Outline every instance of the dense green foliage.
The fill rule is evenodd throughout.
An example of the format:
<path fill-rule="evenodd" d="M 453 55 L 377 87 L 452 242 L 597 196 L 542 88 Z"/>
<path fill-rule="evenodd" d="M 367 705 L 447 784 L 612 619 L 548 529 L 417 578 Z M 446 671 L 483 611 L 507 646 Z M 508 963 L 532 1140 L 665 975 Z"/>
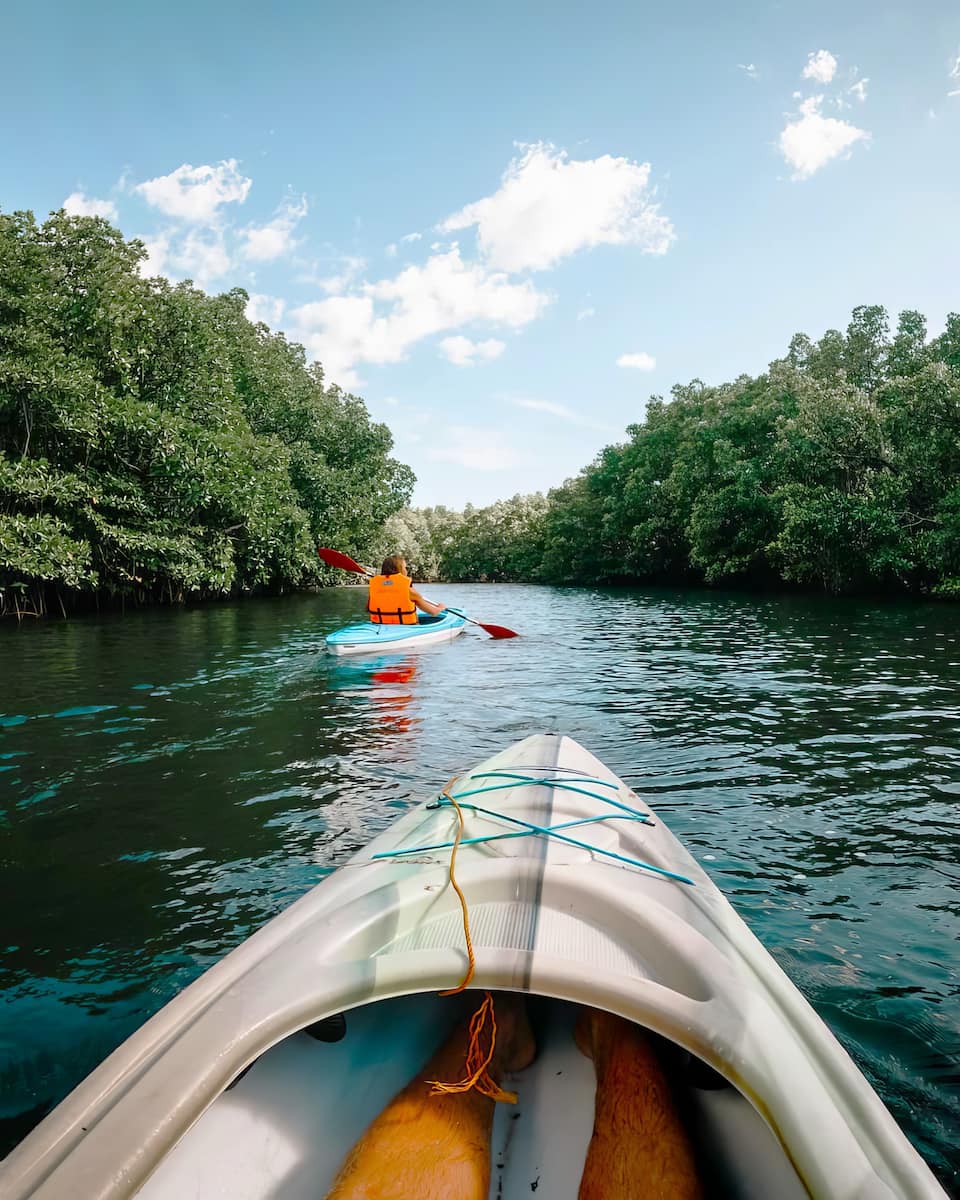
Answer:
<path fill-rule="evenodd" d="M 829 331 L 816 343 L 800 334 L 764 375 L 710 388 L 697 381 L 673 389 L 671 401 L 652 397 L 642 422 L 629 427 L 627 442 L 604 449 L 590 466 L 547 497 L 522 497 L 459 514 L 401 514 L 411 539 L 404 550 L 426 574 L 445 579 L 503 579 L 579 583 L 638 581 L 767 586 L 790 584 L 833 592 L 882 591 L 960 596 L 960 315 L 950 315 L 944 335 L 928 342 L 924 318 L 916 312 L 903 312 L 892 338 L 883 308 L 857 308 L 845 333 Z"/>
<path fill-rule="evenodd" d="M 496 581 L 536 578 L 540 568 L 539 536 L 542 521 L 548 510 L 548 502 L 541 494 L 531 496 L 517 496 L 481 509 L 468 504 L 461 514 L 443 507 L 403 510 L 387 520 L 378 548 L 380 558 L 386 553 L 402 553 L 417 579 L 479 580 Z"/>
<path fill-rule="evenodd" d="M 390 457 L 392 439 L 385 425 L 372 423 L 361 400 L 325 385 L 319 364 L 307 365 L 302 347 L 246 319 L 244 291 L 212 297 L 186 283 L 174 287 L 161 278 L 143 279 L 138 268 L 146 253 L 101 219 L 54 215 L 40 226 L 29 213 L 0 214 L 0 612 L 43 612 L 57 601 L 63 608 L 87 596 L 139 601 L 222 595 L 299 586 L 321 578 L 314 548 L 318 541 L 363 550 L 379 534 L 386 519 L 410 499 L 413 473 Z"/>

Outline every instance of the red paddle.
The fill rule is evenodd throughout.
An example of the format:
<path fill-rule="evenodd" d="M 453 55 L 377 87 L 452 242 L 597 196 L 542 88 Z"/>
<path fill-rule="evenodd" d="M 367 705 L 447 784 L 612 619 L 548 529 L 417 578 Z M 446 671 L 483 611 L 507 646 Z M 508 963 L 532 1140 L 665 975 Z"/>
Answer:
<path fill-rule="evenodd" d="M 323 562 L 330 566 L 370 577 L 374 573 L 345 554 L 334 549 L 318 547 L 317 551 L 318 555 Z M 516 632 L 499 625 L 482 623 L 455 609 L 447 609 L 469 622 L 478 626 L 495 639 L 505 639 L 519 636 Z"/>

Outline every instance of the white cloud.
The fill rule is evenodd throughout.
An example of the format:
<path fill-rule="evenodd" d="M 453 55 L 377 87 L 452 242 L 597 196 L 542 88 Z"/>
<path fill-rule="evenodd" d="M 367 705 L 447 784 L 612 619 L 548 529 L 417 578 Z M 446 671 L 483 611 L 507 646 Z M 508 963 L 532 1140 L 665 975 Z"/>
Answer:
<path fill-rule="evenodd" d="M 445 220 L 440 227 L 444 233 L 475 227 L 483 256 L 493 268 L 513 271 L 545 269 L 578 250 L 603 244 L 636 245 L 645 253 L 665 254 L 675 236 L 670 220 L 661 214 L 650 185 L 650 164 L 606 156 L 584 161 L 570 161 L 567 154 L 546 143 L 522 147 L 522 152 L 508 167 L 498 192 L 468 205 Z"/>
<path fill-rule="evenodd" d="M 577 321 L 580 321 L 592 318 L 596 315 L 596 311 L 594 307 L 591 306 L 587 306 L 578 311 L 576 318 Z"/>
<path fill-rule="evenodd" d="M 313 268 L 296 277 L 298 282 L 312 284 L 329 294 L 341 293 L 353 285 L 367 266 L 367 259 L 358 256 L 340 255 L 334 259 L 341 268 L 333 274 L 321 275 L 317 269 L 320 264 L 314 263 Z"/>
<path fill-rule="evenodd" d="M 217 233 L 205 235 L 192 231 L 179 242 L 167 243 L 167 258 L 170 265 L 185 277 L 192 279 L 202 287 L 226 274 L 233 265 L 222 236 Z"/>
<path fill-rule="evenodd" d="M 493 359 L 499 357 L 505 348 L 505 343 L 493 338 L 482 342 L 474 342 L 465 336 L 458 335 L 441 339 L 440 349 L 451 363 L 458 366 L 473 366 L 479 361 Z"/>
<path fill-rule="evenodd" d="M 948 98 L 957 97 L 955 96 L 960 96 L 960 89 L 952 90 L 947 93 Z"/>
<path fill-rule="evenodd" d="M 646 352 L 624 353 L 616 359 L 616 366 L 624 368 L 631 368 L 646 371 L 651 371 L 655 369 L 656 365 L 656 358 Z"/>
<path fill-rule="evenodd" d="M 143 195 L 147 202 L 169 216 L 188 221 L 202 223 L 215 223 L 223 204 L 245 201 L 252 181 L 239 174 L 237 160 L 231 159 L 220 162 L 217 166 L 203 165 L 196 168 L 185 163 L 168 175 L 158 177 L 135 186 L 133 190 Z"/>
<path fill-rule="evenodd" d="M 860 141 L 869 141 L 870 134 L 845 121 L 823 116 L 819 112 L 824 96 L 816 95 L 800 103 L 800 115 L 789 121 L 779 136 L 779 147 L 782 155 L 794 169 L 793 180 L 807 179 L 827 163 L 842 154 Z"/>
<path fill-rule="evenodd" d="M 576 419 L 576 414 L 566 406 L 549 401 L 536 398 L 516 398 L 510 401 L 514 406 L 537 412 L 544 412 L 568 420 Z"/>
<path fill-rule="evenodd" d="M 752 79 L 756 79 L 758 76 L 758 71 L 754 63 L 745 64 L 737 64 L 738 68 L 744 71 L 746 75 Z"/>
<path fill-rule="evenodd" d="M 526 456 L 507 443 L 502 434 L 497 431 L 473 426 L 454 425 L 447 428 L 438 444 L 432 446 L 426 454 L 433 461 L 449 462 L 468 469 L 482 471 L 493 471 L 509 469 L 523 465 L 527 460 Z"/>
<path fill-rule="evenodd" d="M 262 226 L 249 226 L 241 232 L 242 243 L 241 252 L 245 258 L 255 261 L 272 261 L 291 251 L 297 245 L 293 235 L 297 224 L 307 214 L 308 208 L 306 198 L 302 196 L 299 201 L 287 200 L 279 207 L 273 220 Z"/>
<path fill-rule="evenodd" d="M 165 235 L 159 235 L 152 238 L 141 238 L 147 251 L 147 258 L 139 264 L 139 273 L 143 278 L 166 275 L 169 251 L 169 238 Z"/>
<path fill-rule="evenodd" d="M 395 258 L 398 251 L 398 247 L 396 243 L 389 243 L 385 249 L 385 253 L 388 258 Z"/>
<path fill-rule="evenodd" d="M 329 377 L 348 387 L 356 384 L 355 365 L 363 362 L 381 364 L 401 361 L 413 345 L 427 337 L 479 321 L 517 329 L 538 317 L 550 299 L 528 282 L 512 282 L 504 273 L 490 272 L 481 264 L 462 261 L 458 247 L 432 256 L 422 265 L 410 265 L 393 277 L 359 287 L 358 291 L 307 304 L 294 311 L 295 335 L 304 342 L 311 356 L 320 359 Z"/>
<path fill-rule="evenodd" d="M 863 78 L 854 83 L 847 91 L 853 94 L 861 102 L 865 102 L 866 98 L 867 85 L 869 82 L 869 78 Z"/>
<path fill-rule="evenodd" d="M 421 240 L 423 235 L 417 231 L 409 234 L 405 235 L 400 238 L 400 243 L 412 243 Z"/>
<path fill-rule="evenodd" d="M 272 328 L 276 328 L 282 320 L 286 305 L 283 299 L 263 294 L 251 293 L 244 313 L 250 321 L 254 323 L 262 322 Z"/>
<path fill-rule="evenodd" d="M 168 230 L 152 236 L 140 238 L 147 251 L 147 258 L 139 264 L 139 272 L 142 277 L 164 276 L 173 280 L 187 278 L 204 288 L 212 281 L 220 278 L 232 268 L 233 264 L 222 234 L 216 230 L 203 233 L 193 230 L 179 237 L 175 231 Z"/>
<path fill-rule="evenodd" d="M 83 192 L 78 190 L 70 194 L 63 202 L 62 207 L 69 215 L 78 216 L 102 217 L 115 224 L 119 218 L 117 207 L 112 201 L 85 196 Z"/>
<path fill-rule="evenodd" d="M 811 79 L 822 84 L 827 84 L 831 82 L 837 70 L 837 60 L 829 51 L 820 50 L 809 54 L 807 63 L 802 73 L 802 78 Z"/>
<path fill-rule="evenodd" d="M 539 413 L 543 413 L 575 425 L 608 433 L 616 432 L 613 426 L 595 421 L 583 415 L 564 405 L 550 401 L 537 398 L 518 397 L 510 399 L 510 403 L 516 407 Z"/>

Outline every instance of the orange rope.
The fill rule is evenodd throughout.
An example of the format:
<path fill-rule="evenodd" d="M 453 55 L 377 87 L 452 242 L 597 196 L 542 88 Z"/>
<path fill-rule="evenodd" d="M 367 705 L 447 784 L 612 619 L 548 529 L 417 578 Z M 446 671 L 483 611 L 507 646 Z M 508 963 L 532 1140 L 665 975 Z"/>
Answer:
<path fill-rule="evenodd" d="M 468 969 L 463 979 L 457 987 L 438 993 L 443 997 L 455 995 L 467 989 L 473 977 L 475 969 L 475 958 L 469 926 L 469 917 L 466 899 L 455 877 L 455 866 L 458 847 L 463 834 L 465 822 L 463 812 L 457 801 L 451 793 L 451 789 L 457 777 L 453 777 L 442 791 L 442 795 L 448 798 L 455 809 L 458 819 L 458 827 L 450 858 L 449 869 L 449 879 L 461 903 L 464 933 L 468 955 Z"/>
<path fill-rule="evenodd" d="M 488 1068 L 494 1053 L 497 1028 L 492 995 L 489 991 L 484 994 L 482 1003 L 471 1019 L 469 1029 L 470 1036 L 465 1066 L 466 1076 L 458 1083 L 444 1083 L 440 1081 L 427 1081 L 431 1086 L 431 1095 L 445 1095 L 466 1092 L 473 1089 L 495 1100 L 515 1104 L 518 1094 L 502 1090 L 488 1074 Z M 490 1022 L 489 1045 L 486 1051 L 481 1049 L 481 1040 L 488 1018 Z"/>
<path fill-rule="evenodd" d="M 444 1095 L 464 1092 L 474 1089 L 496 1101 L 517 1103 L 517 1095 L 500 1088 L 487 1072 L 494 1055 L 497 1027 L 492 994 L 487 991 L 481 1004 L 470 1020 L 468 1049 L 465 1063 L 466 1075 L 460 1082 L 450 1084 L 439 1081 L 429 1081 L 432 1095 Z M 468 968 L 459 986 L 439 993 L 443 997 L 459 994 L 468 988 L 475 972 L 475 957 L 470 931 L 467 901 L 455 877 L 456 854 L 465 825 L 463 811 L 450 791 L 456 780 L 454 776 L 442 791 L 457 812 L 458 826 L 449 864 L 449 878 L 461 904 L 464 934 L 468 955 Z M 488 1019 L 490 1024 L 489 1047 L 485 1052 L 481 1048 L 481 1042 Z"/>

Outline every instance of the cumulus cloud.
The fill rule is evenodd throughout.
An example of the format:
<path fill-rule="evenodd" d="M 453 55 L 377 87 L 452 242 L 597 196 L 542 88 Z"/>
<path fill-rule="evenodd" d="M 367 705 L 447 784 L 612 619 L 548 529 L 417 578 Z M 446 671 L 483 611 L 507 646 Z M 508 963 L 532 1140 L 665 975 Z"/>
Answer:
<path fill-rule="evenodd" d="M 297 277 L 298 282 L 312 284 L 329 294 L 340 293 L 353 286 L 367 266 L 367 260 L 363 257 L 351 255 L 340 255 L 323 261 L 327 263 L 335 262 L 338 268 L 331 274 L 320 274 L 320 264 L 315 263 L 312 268 Z"/>
<path fill-rule="evenodd" d="M 827 84 L 832 81 L 837 69 L 837 60 L 828 50 L 821 50 L 808 54 L 808 61 L 802 73 L 803 78 L 811 79 L 820 84 Z"/>
<path fill-rule="evenodd" d="M 644 371 L 650 371 L 656 368 L 656 358 L 645 352 L 636 352 L 634 353 L 626 353 L 619 356 L 616 361 L 617 367 L 637 369 Z"/>
<path fill-rule="evenodd" d="M 142 277 L 164 276 L 172 280 L 189 278 L 203 288 L 227 274 L 235 266 L 221 231 L 191 229 L 187 232 L 168 230 L 141 239 L 147 251 L 147 258 L 139 264 L 139 272 Z"/>
<path fill-rule="evenodd" d="M 308 208 L 306 198 L 302 197 L 298 202 L 288 198 L 278 209 L 273 219 L 267 224 L 260 226 L 249 226 L 241 232 L 241 252 L 245 258 L 255 261 L 272 261 L 290 252 L 297 245 L 294 235 L 294 230 L 301 219 L 307 214 Z"/>
<path fill-rule="evenodd" d="M 354 293 L 334 296 L 294 309 L 295 335 L 305 343 L 311 356 L 321 359 L 329 376 L 347 386 L 356 385 L 355 366 L 362 362 L 380 364 L 402 361 L 412 346 L 426 337 L 456 329 L 475 321 L 517 329 L 538 317 L 550 299 L 527 281 L 516 282 L 477 263 L 462 260 L 458 246 L 446 252 L 432 255 L 423 265 L 411 265 L 392 278 L 361 285 Z"/>
<path fill-rule="evenodd" d="M 286 305 L 283 299 L 263 294 L 253 293 L 249 295 L 244 315 L 253 323 L 261 322 L 272 328 L 276 328 L 280 323 L 283 317 Z"/>
<path fill-rule="evenodd" d="M 233 264 L 222 236 L 215 232 L 207 234 L 191 231 L 186 237 L 174 242 L 168 242 L 166 250 L 167 261 L 174 271 L 193 280 L 202 287 L 226 274 Z"/>
<path fill-rule="evenodd" d="M 571 161 L 566 153 L 546 143 L 525 146 L 506 170 L 500 188 L 490 196 L 470 204 L 448 218 L 439 226 L 444 233 L 475 227 L 482 256 L 492 268 L 513 272 L 545 269 L 581 249 L 604 244 L 638 246 L 644 253 L 665 254 L 675 236 L 671 223 L 660 211 L 650 184 L 650 165 L 607 155 L 591 160 Z"/>
<path fill-rule="evenodd" d="M 70 194 L 63 202 L 62 207 L 69 215 L 78 216 L 102 217 L 113 223 L 118 221 L 119 214 L 116 206 L 112 201 L 85 196 L 83 192 L 79 190 Z"/>
<path fill-rule="evenodd" d="M 412 243 L 421 240 L 423 235 L 417 231 L 409 234 L 405 235 L 400 238 L 400 243 Z"/>
<path fill-rule="evenodd" d="M 848 151 L 858 142 L 869 140 L 870 134 L 843 120 L 823 116 L 820 110 L 824 99 L 822 95 L 815 95 L 801 102 L 799 114 L 789 120 L 779 137 L 780 152 L 794 170 L 793 180 L 807 179 L 829 162 Z"/>
<path fill-rule="evenodd" d="M 505 349 L 505 343 L 496 339 L 489 339 L 482 342 L 474 342 L 462 335 L 443 338 L 440 343 L 441 350 L 451 363 L 458 366 L 474 366 L 478 361 L 489 360 L 499 357 Z"/>
<path fill-rule="evenodd" d="M 576 318 L 577 321 L 587 320 L 595 316 L 596 312 L 595 308 L 591 306 L 586 306 L 578 311 Z"/>
<path fill-rule="evenodd" d="M 167 271 L 170 245 L 169 238 L 165 235 L 158 235 L 154 237 L 141 239 L 147 251 L 147 258 L 139 264 L 139 273 L 143 278 L 165 275 Z"/>
<path fill-rule="evenodd" d="M 756 79 L 758 76 L 758 70 L 754 63 L 744 64 L 736 64 L 746 75 L 752 79 Z"/>
<path fill-rule="evenodd" d="M 860 102 L 865 102 L 867 95 L 867 85 L 869 82 L 869 78 L 863 78 L 855 82 L 848 90 L 849 93 L 854 95 Z"/>
<path fill-rule="evenodd" d="M 506 441 L 502 434 L 497 431 L 475 426 L 454 425 L 448 427 L 441 435 L 439 441 L 427 451 L 427 456 L 434 461 L 449 462 L 470 470 L 489 471 L 505 470 L 523 465 L 527 461 L 527 457 Z"/>
<path fill-rule="evenodd" d="M 143 196 L 149 204 L 168 216 L 190 222 L 212 224 L 217 221 L 221 206 L 231 203 L 244 203 L 252 181 L 239 173 L 237 160 L 231 158 L 216 165 L 203 165 L 196 167 L 185 163 L 169 174 L 136 185 L 133 190 Z"/>

